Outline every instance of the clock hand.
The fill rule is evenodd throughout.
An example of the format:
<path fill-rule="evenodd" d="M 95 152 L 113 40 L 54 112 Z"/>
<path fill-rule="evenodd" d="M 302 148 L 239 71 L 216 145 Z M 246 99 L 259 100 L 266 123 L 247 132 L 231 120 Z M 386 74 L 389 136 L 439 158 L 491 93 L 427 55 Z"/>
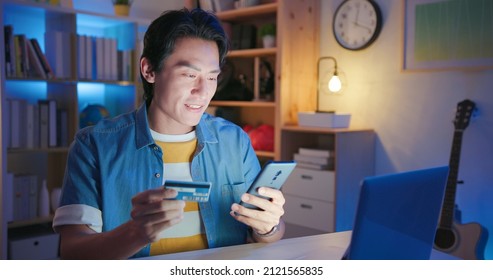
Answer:
<path fill-rule="evenodd" d="M 368 32 L 371 32 L 371 28 L 365 25 L 363 25 L 356 21 L 357 22 L 353 22 L 355 26 L 357 26 L 368 30 Z"/>
<path fill-rule="evenodd" d="M 356 8 L 357 6 L 357 11 L 355 21 L 355 23 L 358 22 L 360 9 L 360 7 L 357 3 Z"/>

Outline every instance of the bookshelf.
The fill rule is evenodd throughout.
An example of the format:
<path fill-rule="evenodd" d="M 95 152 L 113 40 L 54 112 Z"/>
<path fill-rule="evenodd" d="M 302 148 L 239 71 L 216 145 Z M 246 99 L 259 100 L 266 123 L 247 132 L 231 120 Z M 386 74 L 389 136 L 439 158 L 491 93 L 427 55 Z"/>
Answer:
<path fill-rule="evenodd" d="M 255 48 L 239 49 L 232 49 L 226 58 L 233 62 L 236 75 L 243 74 L 247 77 L 248 87 L 253 93 L 253 101 L 239 101 L 213 100 L 210 106 L 224 107 L 235 110 L 237 114 L 235 122 L 241 126 L 248 125 L 255 127 L 264 124 L 271 125 L 274 129 L 274 149 L 270 151 L 255 150 L 261 161 L 271 159 L 280 160 L 285 158 L 281 155 L 282 144 L 281 139 L 281 127 L 288 124 L 297 124 L 297 111 L 311 110 L 315 109 L 316 77 L 316 71 L 315 67 L 319 52 L 320 0 L 305 1 L 290 0 L 278 1 L 260 1 L 260 5 L 217 12 L 218 18 L 227 25 L 244 24 L 256 26 L 257 30 L 262 25 L 268 23 L 275 23 L 277 30 L 276 47 L 263 48 L 258 37 Z M 262 96 L 260 81 L 262 77 L 261 68 L 263 61 L 268 62 L 272 67 L 274 79 L 274 90 L 266 97 Z"/>
<path fill-rule="evenodd" d="M 237 109 L 238 115 L 237 123 L 250 125 L 269 124 L 274 126 L 274 151 L 255 151 L 260 159 L 291 160 L 300 147 L 320 147 L 334 152 L 334 169 L 312 172 L 316 182 L 294 186 L 284 191 L 287 202 L 285 206 L 285 220 L 287 224 L 287 237 L 299 236 L 350 229 L 358 193 L 360 179 L 374 174 L 374 155 L 375 135 L 373 130 L 364 128 L 327 129 L 298 126 L 298 112 L 316 110 L 317 78 L 316 67 L 319 56 L 320 36 L 320 1 L 279 0 L 277 1 L 261 1 L 260 5 L 244 8 L 217 12 L 217 17 L 227 24 L 251 24 L 259 27 L 266 23 L 275 23 L 277 30 L 276 48 L 267 48 L 233 49 L 227 57 L 235 62 L 235 69 L 248 77 L 253 77 L 251 85 L 254 97 L 253 101 L 213 101 L 210 105 Z M 265 59 L 274 65 L 275 86 L 272 100 L 259 100 L 260 61 Z M 325 194 L 318 197 L 308 196 L 304 193 Z M 311 205 L 311 212 L 301 206 Z"/>
<path fill-rule="evenodd" d="M 0 56 L 2 68 L 0 72 L 1 114 L 2 125 L 0 154 L 2 171 L 1 176 L 2 186 L 1 190 L 2 208 L 8 199 L 7 195 L 8 173 L 17 174 L 33 174 L 37 176 L 39 188 L 45 178 L 49 190 L 62 185 L 68 146 L 79 129 L 79 114 L 87 105 L 96 104 L 104 106 L 112 117 L 134 109 L 141 103 L 141 92 L 138 73 L 135 66 L 141 49 L 140 41 L 149 22 L 145 20 L 82 11 L 40 3 L 15 0 L 6 0 L 1 2 L 1 12 L 0 19 L 4 26 L 12 26 L 14 34 L 21 34 L 27 38 L 37 40 L 45 56 L 54 55 L 57 60 L 67 63 L 58 74 L 50 78 L 34 74 L 12 75 L 4 65 L 8 58 L 3 47 Z M 22 145 L 13 147 L 11 142 L 12 132 L 10 127 L 12 120 L 9 104 L 11 99 L 19 99 L 33 105 L 37 104 L 39 100 L 56 100 L 57 110 L 63 109 L 66 113 L 64 131 L 69 142 L 59 143 L 53 146 L 43 147 L 39 145 L 29 146 Z M 7 258 L 7 244 L 13 233 L 18 232 L 20 228 L 51 223 L 51 217 L 7 221 L 6 209 L 1 209 L 2 215 L 0 222 L 1 237 L 0 258 Z M 64 33 L 64 44 L 60 46 L 55 45 L 56 39 L 47 34 Z M 5 31 L 2 27 L 0 42 L 5 46 Z M 58 66 L 53 60 L 49 62 L 55 73 Z M 96 47 L 102 40 L 103 54 Z M 119 68 L 127 68 L 126 72 L 119 73 Z M 85 46 L 82 43 L 82 37 L 87 38 Z M 116 64 L 123 61 L 126 67 Z M 96 55 L 91 59 L 86 59 L 91 55 Z M 88 66 L 88 61 L 94 64 Z M 96 53 L 87 53 L 91 50 Z"/>

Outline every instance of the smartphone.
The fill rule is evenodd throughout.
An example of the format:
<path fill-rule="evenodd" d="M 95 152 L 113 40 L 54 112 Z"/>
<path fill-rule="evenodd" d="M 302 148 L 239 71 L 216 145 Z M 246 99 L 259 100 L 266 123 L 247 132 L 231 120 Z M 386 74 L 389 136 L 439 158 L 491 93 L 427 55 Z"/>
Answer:
<path fill-rule="evenodd" d="M 263 186 L 266 187 L 270 187 L 279 190 L 287 179 L 294 169 L 296 165 L 296 161 L 270 161 L 266 163 L 249 188 L 247 192 L 248 193 L 262 198 L 269 199 L 269 198 L 262 196 L 258 193 L 258 188 Z M 251 209 L 258 209 L 258 207 L 252 205 L 244 202 L 241 200 L 239 204 Z"/>

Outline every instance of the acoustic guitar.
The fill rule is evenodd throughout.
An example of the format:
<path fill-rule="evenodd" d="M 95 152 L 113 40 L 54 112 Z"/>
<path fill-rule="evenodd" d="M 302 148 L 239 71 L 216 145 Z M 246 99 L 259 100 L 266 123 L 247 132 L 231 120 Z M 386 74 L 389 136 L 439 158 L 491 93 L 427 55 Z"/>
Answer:
<path fill-rule="evenodd" d="M 475 109 L 475 103 L 467 99 L 458 103 L 454 125 L 455 128 L 449 165 L 449 173 L 441 213 L 439 225 L 435 235 L 434 248 L 441 251 L 458 257 L 462 259 L 484 259 L 484 254 L 487 238 L 487 232 L 485 228 L 478 223 L 473 223 L 461 224 L 457 218 L 455 205 L 456 189 L 458 183 L 458 173 L 463 132 L 469 124 L 472 115 Z"/>

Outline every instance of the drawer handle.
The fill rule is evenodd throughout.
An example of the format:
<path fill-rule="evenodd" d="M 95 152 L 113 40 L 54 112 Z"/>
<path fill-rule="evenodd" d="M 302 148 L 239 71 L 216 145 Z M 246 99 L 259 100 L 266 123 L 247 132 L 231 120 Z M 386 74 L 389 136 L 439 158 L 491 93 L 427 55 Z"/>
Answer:
<path fill-rule="evenodd" d="M 308 175 L 301 175 L 301 178 L 307 180 L 311 180 L 314 178 L 312 176 Z"/>
<path fill-rule="evenodd" d="M 314 207 L 310 206 L 312 205 L 304 204 L 299 205 L 301 206 L 301 208 L 307 209 L 311 209 Z"/>

